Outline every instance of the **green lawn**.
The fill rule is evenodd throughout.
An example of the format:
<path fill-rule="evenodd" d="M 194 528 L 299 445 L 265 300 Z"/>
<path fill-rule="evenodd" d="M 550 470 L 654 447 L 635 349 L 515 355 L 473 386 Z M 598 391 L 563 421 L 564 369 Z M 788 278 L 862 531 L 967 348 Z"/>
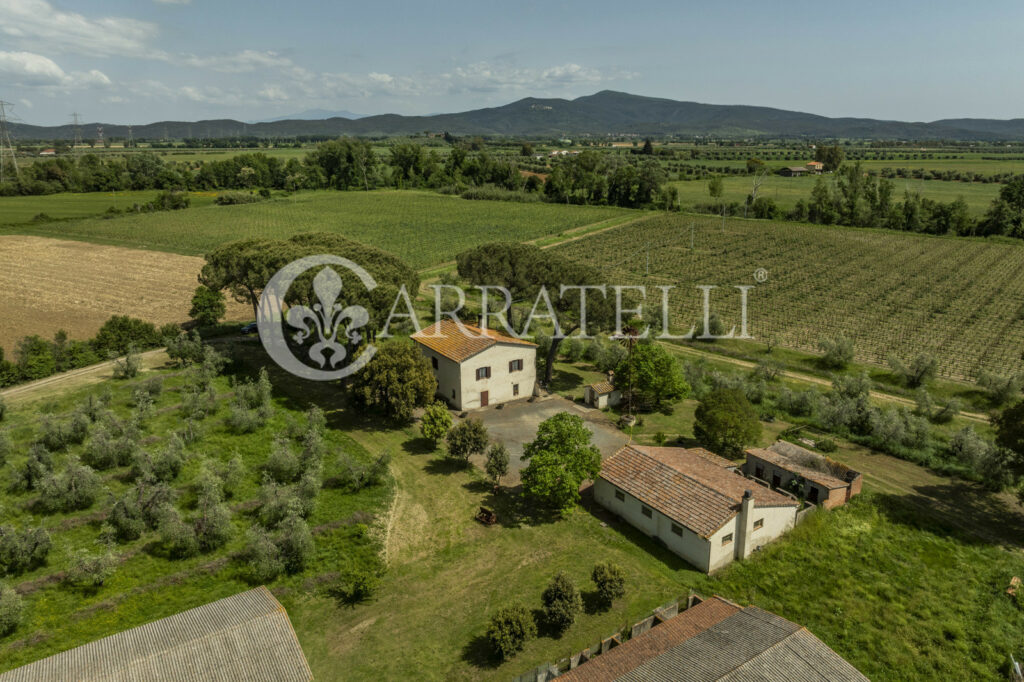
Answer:
<path fill-rule="evenodd" d="M 488 241 L 527 241 L 638 213 L 627 209 L 516 202 L 474 201 L 429 192 L 382 190 L 369 192 L 307 191 L 255 204 L 228 206 L 206 205 L 178 211 L 166 211 L 109 219 L 96 218 L 67 222 L 21 224 L 0 229 L 0 233 L 28 234 L 167 251 L 189 255 L 202 255 L 224 242 L 245 237 L 283 238 L 307 231 L 329 231 L 391 251 L 418 269 L 452 260 L 458 252 Z M 41 206 L 51 197 L 40 197 Z"/>
<path fill-rule="evenodd" d="M 938 201 L 949 202 L 961 197 L 965 200 L 972 214 L 978 217 L 984 213 L 998 193 L 1001 185 L 993 183 L 973 183 L 933 180 L 909 180 L 894 178 L 892 182 L 895 188 L 894 199 L 902 202 L 904 191 L 917 192 L 926 198 Z M 809 176 L 790 178 L 771 174 L 760 187 L 758 196 L 774 200 L 779 207 L 785 210 L 792 209 L 799 200 L 809 201 L 811 192 L 819 176 Z M 712 203 L 705 180 L 675 181 L 669 184 L 678 189 L 681 203 L 685 206 Z M 727 203 L 736 202 L 742 204 L 751 191 L 753 178 L 745 176 L 723 176 L 724 199 Z"/>

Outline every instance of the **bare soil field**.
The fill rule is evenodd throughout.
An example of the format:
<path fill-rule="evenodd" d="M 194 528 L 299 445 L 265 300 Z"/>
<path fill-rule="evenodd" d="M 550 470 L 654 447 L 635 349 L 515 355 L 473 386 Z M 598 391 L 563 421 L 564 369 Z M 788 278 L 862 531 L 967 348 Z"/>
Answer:
<path fill-rule="evenodd" d="M 57 330 L 64 329 L 76 340 L 91 337 L 112 314 L 125 314 L 158 324 L 187 321 L 191 298 L 197 283 L 197 276 L 204 262 L 202 258 L 31 236 L 1 235 L 0 240 L 0 325 L 0 344 L 10 355 L 18 339 L 33 333 L 50 339 Z M 250 307 L 229 301 L 227 319 L 244 319 L 252 316 Z"/>

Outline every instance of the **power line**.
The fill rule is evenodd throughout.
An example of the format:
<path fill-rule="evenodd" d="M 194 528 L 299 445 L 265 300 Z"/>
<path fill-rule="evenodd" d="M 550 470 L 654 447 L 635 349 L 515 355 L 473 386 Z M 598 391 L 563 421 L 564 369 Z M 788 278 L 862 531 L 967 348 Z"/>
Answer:
<path fill-rule="evenodd" d="M 7 121 L 6 108 L 14 106 L 10 103 L 0 100 L 0 185 L 5 181 L 5 158 L 9 155 L 16 179 L 20 177 L 17 160 L 13 146 L 11 142 Z"/>

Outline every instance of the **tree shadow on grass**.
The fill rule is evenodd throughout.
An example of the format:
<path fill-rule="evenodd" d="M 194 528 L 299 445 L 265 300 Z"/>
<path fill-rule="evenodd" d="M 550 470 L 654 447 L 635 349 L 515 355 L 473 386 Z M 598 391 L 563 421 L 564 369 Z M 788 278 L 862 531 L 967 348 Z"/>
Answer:
<path fill-rule="evenodd" d="M 539 508 L 523 494 L 521 486 L 517 486 L 510 488 L 500 486 L 496 488 L 489 482 L 477 479 L 464 484 L 464 488 L 471 492 L 484 495 L 480 505 L 496 512 L 498 520 L 497 524 L 505 528 L 518 528 L 524 526 L 537 526 L 558 521 L 561 517 L 558 512 Z"/>
<path fill-rule="evenodd" d="M 1007 501 L 975 484 L 953 480 L 946 484 L 912 486 L 916 494 L 904 495 L 876 493 L 873 497 L 876 506 L 890 521 L 932 532 L 940 532 L 971 544 L 988 544 L 995 542 L 1018 547 L 1024 546 L 1024 511 L 1010 505 Z"/>
<path fill-rule="evenodd" d="M 480 669 L 495 669 L 500 666 L 502 662 L 499 657 L 495 654 L 491 644 L 486 635 L 480 634 L 472 638 L 462 649 L 462 660 Z"/>
<path fill-rule="evenodd" d="M 437 475 L 449 475 L 455 473 L 467 471 L 471 466 L 467 462 L 450 457 L 440 456 L 430 460 L 424 467 L 424 472 Z"/>
<path fill-rule="evenodd" d="M 552 379 L 546 388 L 551 392 L 555 392 L 570 391 L 583 385 L 583 377 L 575 373 L 557 369 L 553 372 Z"/>
<path fill-rule="evenodd" d="M 413 455 L 431 454 L 437 450 L 430 439 L 423 437 L 416 437 L 408 439 L 402 443 L 402 450 L 407 453 Z"/>
<path fill-rule="evenodd" d="M 597 590 L 589 591 L 581 591 L 581 596 L 583 603 L 584 613 L 591 616 L 606 612 L 610 609 L 611 605 L 606 602 Z"/>

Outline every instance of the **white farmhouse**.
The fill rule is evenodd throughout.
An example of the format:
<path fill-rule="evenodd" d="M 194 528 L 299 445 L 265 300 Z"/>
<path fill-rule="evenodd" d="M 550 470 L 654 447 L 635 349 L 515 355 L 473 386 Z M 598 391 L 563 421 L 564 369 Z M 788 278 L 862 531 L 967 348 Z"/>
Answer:
<path fill-rule="evenodd" d="M 659 539 L 672 551 L 700 570 L 711 574 L 736 559 L 746 558 L 753 551 L 794 527 L 799 503 L 794 499 L 760 485 L 738 473 L 737 465 L 706 450 L 662 447 L 647 447 L 630 443 L 602 463 L 602 471 L 594 486 L 595 499 L 600 504 L 649 536 Z"/>
<path fill-rule="evenodd" d="M 438 383 L 438 395 L 458 410 L 484 407 L 532 396 L 536 381 L 536 344 L 463 323 L 462 330 L 454 321 L 445 319 L 412 335 L 431 366 Z"/>

